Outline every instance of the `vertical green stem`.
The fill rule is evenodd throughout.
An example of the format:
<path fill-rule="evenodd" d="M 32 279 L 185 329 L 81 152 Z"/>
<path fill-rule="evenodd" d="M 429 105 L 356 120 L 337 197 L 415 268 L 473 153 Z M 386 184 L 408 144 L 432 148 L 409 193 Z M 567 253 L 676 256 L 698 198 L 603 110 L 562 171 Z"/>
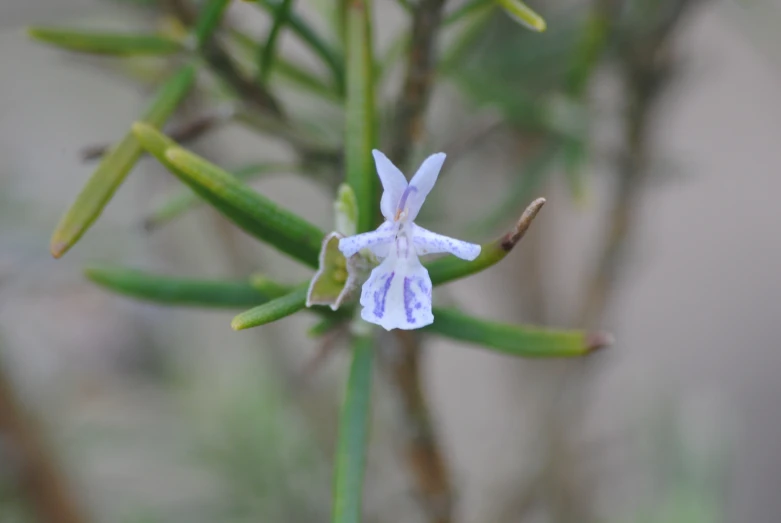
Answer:
<path fill-rule="evenodd" d="M 355 193 L 358 205 L 358 232 L 366 232 L 375 226 L 378 214 L 377 176 L 374 171 L 371 151 L 375 142 L 375 120 L 373 66 L 369 0 L 350 0 L 347 9 L 347 88 L 345 148 L 346 180 Z"/>
<path fill-rule="evenodd" d="M 361 517 L 363 484 L 370 418 L 371 392 L 374 352 L 371 337 L 359 337 L 354 341 L 352 362 L 340 416 L 334 479 L 332 523 L 360 523 Z"/>

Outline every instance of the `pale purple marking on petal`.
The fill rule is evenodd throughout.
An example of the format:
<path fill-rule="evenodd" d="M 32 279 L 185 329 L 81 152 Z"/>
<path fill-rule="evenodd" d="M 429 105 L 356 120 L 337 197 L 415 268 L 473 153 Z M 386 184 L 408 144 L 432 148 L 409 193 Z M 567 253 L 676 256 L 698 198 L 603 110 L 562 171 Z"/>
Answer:
<path fill-rule="evenodd" d="M 404 306 L 406 315 L 406 319 L 408 323 L 413 324 L 417 323 L 413 314 L 413 306 L 412 302 L 415 297 L 415 294 L 412 288 L 411 283 L 411 279 L 405 276 L 404 281 L 404 286 L 403 290 L 404 296 Z"/>
<path fill-rule="evenodd" d="M 384 315 L 387 296 L 391 286 L 392 281 L 395 276 L 395 271 L 389 274 L 386 280 L 382 289 L 374 292 L 374 304 L 375 302 L 374 315 L 381 319 Z"/>
<path fill-rule="evenodd" d="M 413 192 L 418 193 L 418 188 L 414 186 L 408 186 L 403 193 L 398 205 L 397 210 L 397 214 L 404 210 L 409 195 Z"/>

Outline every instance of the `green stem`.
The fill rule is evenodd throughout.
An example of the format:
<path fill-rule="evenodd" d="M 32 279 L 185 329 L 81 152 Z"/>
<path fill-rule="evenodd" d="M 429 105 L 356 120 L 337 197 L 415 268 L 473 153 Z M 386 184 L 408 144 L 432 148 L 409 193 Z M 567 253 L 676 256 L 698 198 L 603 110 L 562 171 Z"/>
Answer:
<path fill-rule="evenodd" d="M 288 22 L 293 0 L 283 0 L 274 11 L 274 21 L 269 33 L 266 43 L 260 50 L 258 73 L 261 83 L 266 84 L 270 74 L 275 57 L 276 44 L 282 28 Z"/>
<path fill-rule="evenodd" d="M 302 41 L 310 47 L 315 54 L 319 56 L 331 71 L 338 92 L 344 93 L 344 62 L 342 57 L 326 42 L 317 33 L 307 22 L 298 16 L 294 12 L 290 12 L 288 16 L 288 24 L 291 30 L 300 37 Z M 275 11 L 284 0 L 256 0 L 257 4 L 272 12 Z"/>
<path fill-rule="evenodd" d="M 378 191 L 371 153 L 375 140 L 374 74 L 370 19 L 370 0 L 354 0 L 348 5 L 347 18 L 347 87 L 345 147 L 346 181 L 353 189 L 358 205 L 357 232 L 365 232 L 374 228 L 378 217 Z"/>
<path fill-rule="evenodd" d="M 371 395 L 374 351 L 371 338 L 359 337 L 354 341 L 352 361 L 339 421 L 339 434 L 336 455 L 333 494 L 332 523 L 360 523 L 361 519 L 362 494 L 369 433 L 371 405 Z"/>

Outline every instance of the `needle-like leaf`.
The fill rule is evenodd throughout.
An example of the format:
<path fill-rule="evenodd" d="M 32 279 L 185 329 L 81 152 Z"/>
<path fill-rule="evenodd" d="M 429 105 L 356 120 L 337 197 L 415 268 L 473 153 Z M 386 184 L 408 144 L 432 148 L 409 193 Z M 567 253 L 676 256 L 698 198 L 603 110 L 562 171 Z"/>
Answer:
<path fill-rule="evenodd" d="M 583 356 L 611 343 L 611 336 L 605 333 L 588 333 L 576 330 L 568 331 L 550 330 L 488 321 L 476 318 L 453 309 L 434 308 L 435 322 L 424 329 L 428 332 L 432 332 L 459 341 L 469 342 L 510 355 L 531 358 L 561 358 Z"/>
<path fill-rule="evenodd" d="M 546 27 L 546 23 L 544 19 L 525 4 L 519 0 L 495 0 L 514 20 L 528 28 L 540 32 L 545 31 Z"/>
<path fill-rule="evenodd" d="M 316 268 L 321 244 L 324 232 L 289 210 L 283 208 L 251 189 L 225 170 L 182 148 L 159 131 L 143 123 L 135 123 L 132 131 L 147 150 L 175 175 L 214 207 L 246 232 L 310 266 Z"/>
<path fill-rule="evenodd" d="M 210 39 L 212 35 L 217 28 L 223 16 L 224 11 L 228 6 L 231 0 L 206 0 L 203 4 L 194 28 L 194 34 L 199 47 L 203 47 Z"/>
<path fill-rule="evenodd" d="M 474 274 L 482 271 L 504 259 L 525 234 L 535 217 L 545 202 L 545 198 L 539 198 L 528 206 L 513 229 L 500 238 L 492 242 L 482 245 L 480 254 L 474 261 L 465 261 L 452 256 L 448 256 L 434 261 L 426 265 L 433 284 L 438 285 Z"/>
<path fill-rule="evenodd" d="M 142 271 L 119 267 L 91 267 L 84 270 L 87 278 L 99 285 L 114 292 L 138 299 L 166 305 L 205 307 L 242 308 L 263 304 L 286 293 L 282 285 L 260 287 L 248 281 L 224 281 L 191 279 L 154 274 Z"/>
<path fill-rule="evenodd" d="M 35 40 L 71 51 L 118 56 L 159 55 L 171 54 L 182 50 L 182 45 L 178 41 L 162 35 L 87 31 L 83 30 L 36 26 L 28 28 L 28 35 Z"/>
<path fill-rule="evenodd" d="M 288 21 L 293 1 L 291 0 L 283 0 L 274 11 L 274 19 L 267 38 L 266 43 L 261 49 L 259 56 L 258 75 L 262 83 L 267 83 L 275 58 L 276 45 L 282 29 Z"/>
<path fill-rule="evenodd" d="M 98 217 L 141 155 L 142 149 L 138 140 L 129 132 L 109 153 L 105 155 L 96 170 L 61 220 L 52 236 L 50 249 L 53 256 L 59 258 L 76 243 Z M 196 75 L 194 66 L 186 65 L 168 79 L 160 89 L 150 107 L 142 118 L 150 128 L 159 127 L 168 119 L 193 85 Z"/>
<path fill-rule="evenodd" d="M 288 293 L 269 302 L 241 313 L 234 317 L 231 323 L 231 327 L 235 330 L 242 330 L 267 324 L 293 314 L 305 308 L 306 298 L 309 284 L 307 282 Z"/>
<path fill-rule="evenodd" d="M 344 92 L 344 58 L 330 45 L 302 18 L 292 11 L 288 15 L 287 23 L 290 27 L 291 31 L 298 35 L 305 44 L 318 56 L 319 56 L 331 72 L 338 92 Z M 284 0 L 253 0 L 257 4 L 270 12 L 275 12 Z"/>
<path fill-rule="evenodd" d="M 185 188 L 161 205 L 144 219 L 143 223 L 145 230 L 155 230 L 201 204 L 205 201 L 191 190 Z M 281 172 L 288 172 L 295 171 L 297 166 L 289 164 L 269 163 L 259 163 L 230 171 L 238 179 L 244 181 L 267 174 Z"/>

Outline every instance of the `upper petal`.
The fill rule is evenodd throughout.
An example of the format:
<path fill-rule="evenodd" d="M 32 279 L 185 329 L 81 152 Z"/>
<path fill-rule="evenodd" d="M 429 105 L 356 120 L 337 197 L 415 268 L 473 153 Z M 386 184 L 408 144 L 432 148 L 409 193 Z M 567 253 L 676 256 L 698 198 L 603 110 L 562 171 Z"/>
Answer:
<path fill-rule="evenodd" d="M 418 255 L 442 253 L 450 253 L 462 259 L 470 261 L 474 260 L 481 253 L 481 246 L 435 233 L 412 223 L 412 241 Z"/>
<path fill-rule="evenodd" d="M 379 176 L 384 190 L 380 203 L 383 216 L 388 220 L 393 220 L 397 207 L 401 197 L 408 185 L 406 178 L 400 170 L 380 151 L 375 149 L 372 153 L 374 157 L 377 170 Z"/>
<path fill-rule="evenodd" d="M 438 176 L 446 157 L 445 153 L 437 153 L 428 157 L 421 165 L 409 184 L 410 190 L 407 203 L 408 215 L 408 220 L 413 221 L 418 214 L 427 196 L 435 184 Z"/>
<path fill-rule="evenodd" d="M 374 231 L 339 239 L 339 249 L 345 257 L 349 258 L 366 247 L 379 257 L 383 257 L 387 255 L 388 245 L 394 241 L 396 232 L 396 227 L 394 223 L 387 221 Z"/>
<path fill-rule="evenodd" d="M 387 258 L 373 270 L 369 278 L 363 285 L 360 302 L 362 306 L 361 316 L 364 320 L 381 326 L 387 330 L 396 329 L 416 329 L 433 323 L 433 317 L 431 309 L 431 281 L 427 271 L 415 256 L 407 258 L 399 258 L 392 256 Z"/>

